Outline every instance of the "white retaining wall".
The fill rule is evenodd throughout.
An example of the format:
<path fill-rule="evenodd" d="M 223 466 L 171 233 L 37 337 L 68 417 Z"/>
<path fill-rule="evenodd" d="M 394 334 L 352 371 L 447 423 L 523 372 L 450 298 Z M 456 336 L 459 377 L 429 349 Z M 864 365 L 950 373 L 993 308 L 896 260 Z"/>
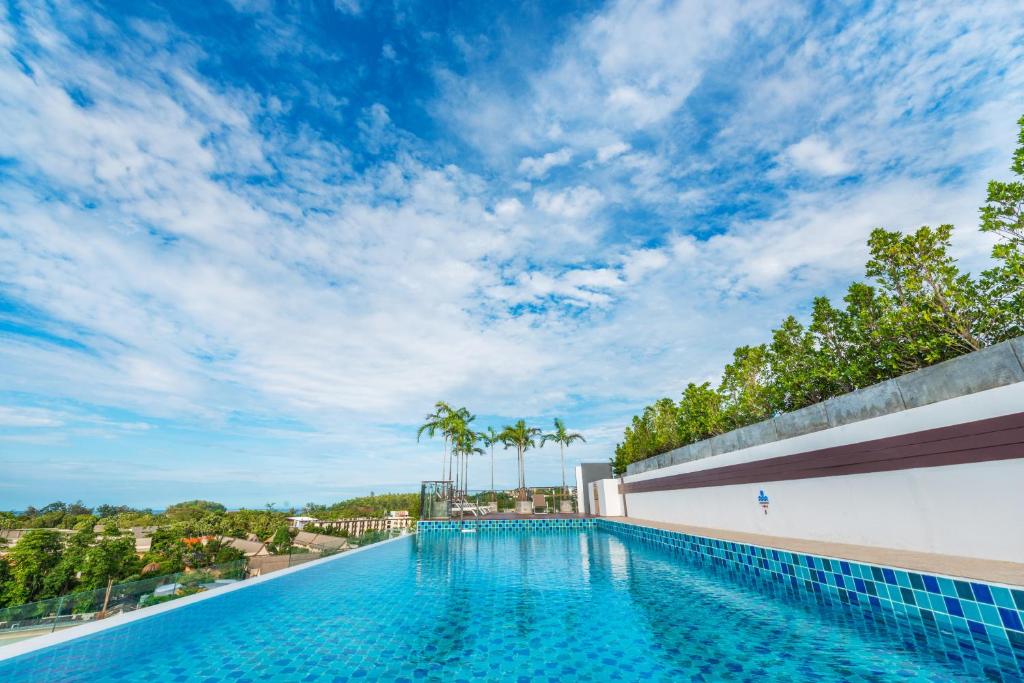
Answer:
<path fill-rule="evenodd" d="M 605 479 L 596 482 L 592 482 L 584 488 L 587 499 L 588 509 L 594 514 L 607 517 L 624 516 L 623 497 L 619 492 L 620 481 L 616 479 Z"/>
<path fill-rule="evenodd" d="M 1024 562 L 1024 458 L 1001 461 L 797 480 L 626 494 L 628 517 L 778 536 Z M 1024 411 L 1024 383 L 1018 383 L 816 432 L 624 477 L 627 483 L 776 457 L 951 425 Z M 601 514 L 612 517 L 622 511 L 604 511 L 608 488 L 617 487 L 618 480 L 603 480 Z M 767 515 L 758 499 L 761 489 L 769 498 Z"/>

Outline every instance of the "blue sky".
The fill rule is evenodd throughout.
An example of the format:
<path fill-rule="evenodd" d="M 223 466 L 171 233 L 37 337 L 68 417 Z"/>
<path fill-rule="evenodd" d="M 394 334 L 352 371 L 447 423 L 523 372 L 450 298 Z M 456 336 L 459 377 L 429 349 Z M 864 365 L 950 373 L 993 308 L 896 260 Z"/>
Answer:
<path fill-rule="evenodd" d="M 440 443 L 415 443 L 417 421 L 438 398 L 470 407 L 482 426 L 524 417 L 544 427 L 559 415 L 589 439 L 569 452 L 571 460 L 606 460 L 630 415 L 655 398 L 678 395 L 686 382 L 713 379 L 735 346 L 762 341 L 786 314 L 805 314 L 814 295 L 838 293 L 862 272 L 868 230 L 953 222 L 958 226 L 956 252 L 967 269 L 984 266 L 990 244 L 974 229 L 986 179 L 1004 176 L 1024 98 L 1024 11 L 1017 2 L 893 2 L 425 3 L 343 0 L 210 2 L 6 2 L 0 13 L 0 509 L 72 499 L 154 506 L 200 496 L 236 505 L 330 501 L 358 492 L 409 489 L 439 469 Z M 558 452 L 550 448 L 527 456 L 531 483 L 558 481 Z M 498 452 L 498 483 L 515 481 L 511 454 Z"/>

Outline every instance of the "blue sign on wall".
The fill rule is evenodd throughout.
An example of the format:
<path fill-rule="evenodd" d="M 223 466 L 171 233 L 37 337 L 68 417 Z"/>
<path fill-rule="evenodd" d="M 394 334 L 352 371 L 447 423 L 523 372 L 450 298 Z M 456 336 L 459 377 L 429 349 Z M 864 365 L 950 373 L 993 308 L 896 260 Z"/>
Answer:
<path fill-rule="evenodd" d="M 764 490 L 760 490 L 758 497 L 758 502 L 764 511 L 764 515 L 768 513 L 769 499 Z"/>

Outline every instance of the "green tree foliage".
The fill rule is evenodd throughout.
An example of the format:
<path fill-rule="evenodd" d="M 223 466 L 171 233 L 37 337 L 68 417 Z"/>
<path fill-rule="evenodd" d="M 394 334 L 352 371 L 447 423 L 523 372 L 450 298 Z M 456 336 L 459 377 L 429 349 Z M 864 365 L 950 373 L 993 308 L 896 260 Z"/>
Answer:
<path fill-rule="evenodd" d="M 723 397 L 724 412 L 726 424 L 731 428 L 760 421 L 770 416 L 774 409 L 773 401 L 774 395 L 768 358 L 768 349 L 764 344 L 755 347 L 743 346 L 734 351 L 733 362 L 725 366 L 719 390 Z"/>
<path fill-rule="evenodd" d="M 563 491 L 566 487 L 566 477 L 565 470 L 564 449 L 576 442 L 580 442 L 585 443 L 586 441 L 582 434 L 568 431 L 563 421 L 559 418 L 554 418 L 554 430 L 550 433 L 542 435 L 541 442 L 541 447 L 549 441 L 559 444 L 561 462 L 562 476 L 562 485 Z"/>
<path fill-rule="evenodd" d="M 16 523 L 13 527 L 28 528 L 49 528 L 72 529 L 84 519 L 92 516 L 92 511 L 79 502 L 69 504 L 58 501 L 49 504 L 40 509 L 30 507 L 16 517 Z"/>
<path fill-rule="evenodd" d="M 677 407 L 677 412 L 679 423 L 678 429 L 680 444 L 687 444 L 706 439 L 726 431 L 726 420 L 723 408 L 723 398 L 721 393 L 707 382 L 700 385 L 690 383 L 684 391 Z"/>
<path fill-rule="evenodd" d="M 531 448 L 536 448 L 537 440 L 543 434 L 539 428 L 527 426 L 524 420 L 520 419 L 512 425 L 505 425 L 499 436 L 506 449 L 512 447 L 516 448 L 517 452 L 519 485 L 518 490 L 518 500 L 527 500 L 527 494 L 525 482 L 525 452 Z"/>
<path fill-rule="evenodd" d="M 134 539 L 130 536 L 117 536 L 103 539 L 92 545 L 85 548 L 78 563 L 80 570 L 79 587 L 84 590 L 103 588 L 110 579 L 116 581 L 138 573 L 141 568 L 141 562 L 136 554 Z"/>
<path fill-rule="evenodd" d="M 60 532 L 48 529 L 34 529 L 24 534 L 7 554 L 7 560 L 10 564 L 10 578 L 5 587 L 5 601 L 9 604 L 18 604 L 51 597 L 47 592 L 47 578 L 60 562 L 63 549 L 63 543 Z"/>
<path fill-rule="evenodd" d="M 222 535 L 244 538 L 251 533 L 262 539 L 268 539 L 278 527 L 287 524 L 287 512 L 265 509 L 259 510 L 241 509 L 236 511 L 228 512 L 219 517 L 218 532 Z"/>
<path fill-rule="evenodd" d="M 869 281 L 851 283 L 839 307 L 824 297 L 815 298 L 808 325 L 789 315 L 773 333 L 770 343 L 737 348 L 718 386 L 689 384 L 678 402 L 661 398 L 632 419 L 616 449 L 613 464 L 616 473 L 623 473 L 628 464 L 697 441 L 970 352 L 1024 334 L 1024 117 L 1020 118 L 1019 144 L 1011 165 L 1014 181 L 991 181 L 981 215 L 981 229 L 999 238 L 991 253 L 996 264 L 976 278 L 960 270 L 950 252 L 952 225 L 924 226 L 910 233 L 875 228 L 867 241 L 870 255 L 864 272 Z"/>
<path fill-rule="evenodd" d="M 1018 146 L 1011 161 L 1011 172 L 1016 179 L 1006 182 L 993 180 L 989 183 L 985 205 L 981 209 L 981 231 L 996 235 L 999 241 L 993 248 L 992 256 L 997 262 L 996 266 L 982 273 L 981 286 L 987 298 L 989 320 L 992 328 L 989 333 L 995 341 L 1024 334 L 1024 115 L 1019 120 Z"/>
<path fill-rule="evenodd" d="M 353 498 L 329 506 L 325 505 L 309 504 L 303 510 L 304 514 L 323 519 L 337 519 L 363 517 L 384 517 L 390 511 L 403 510 L 408 511 L 411 516 L 417 516 L 419 507 L 419 493 L 393 493 Z"/>
<path fill-rule="evenodd" d="M 292 542 L 292 537 L 287 526 L 281 526 L 276 530 L 267 546 L 269 551 L 274 554 L 287 554 L 291 548 Z"/>
<path fill-rule="evenodd" d="M 12 598 L 7 592 L 7 588 L 12 582 L 12 569 L 9 560 L 4 556 L 0 556 L 0 609 L 16 603 L 11 602 Z"/>
<path fill-rule="evenodd" d="M 215 502 L 202 500 L 193 500 L 175 504 L 168 507 L 164 513 L 167 518 L 174 521 L 196 521 L 211 515 L 216 515 L 224 513 L 226 509 L 224 505 Z"/>

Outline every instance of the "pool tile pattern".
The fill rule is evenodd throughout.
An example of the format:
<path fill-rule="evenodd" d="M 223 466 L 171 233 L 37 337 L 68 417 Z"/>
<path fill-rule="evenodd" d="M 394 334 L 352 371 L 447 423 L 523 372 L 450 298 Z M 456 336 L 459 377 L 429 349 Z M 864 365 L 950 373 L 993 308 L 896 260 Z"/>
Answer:
<path fill-rule="evenodd" d="M 426 520 L 417 522 L 417 533 L 424 533 L 443 531 L 460 531 L 465 528 L 469 528 L 481 530 L 525 530 L 548 529 L 589 529 L 594 528 L 597 520 L 593 518 L 560 518 L 540 519 L 536 518 L 514 519 L 480 519 L 468 518 L 464 520 Z"/>
<path fill-rule="evenodd" d="M 795 590 L 819 596 L 822 601 L 861 609 L 869 613 L 898 618 L 944 646 L 952 642 L 969 657 L 976 657 L 994 671 L 1009 671 L 1024 674 L 1024 588 L 973 581 L 849 561 L 837 558 L 803 554 L 609 520 L 601 519 L 596 522 L 598 528 L 729 569 L 752 573 Z"/>

